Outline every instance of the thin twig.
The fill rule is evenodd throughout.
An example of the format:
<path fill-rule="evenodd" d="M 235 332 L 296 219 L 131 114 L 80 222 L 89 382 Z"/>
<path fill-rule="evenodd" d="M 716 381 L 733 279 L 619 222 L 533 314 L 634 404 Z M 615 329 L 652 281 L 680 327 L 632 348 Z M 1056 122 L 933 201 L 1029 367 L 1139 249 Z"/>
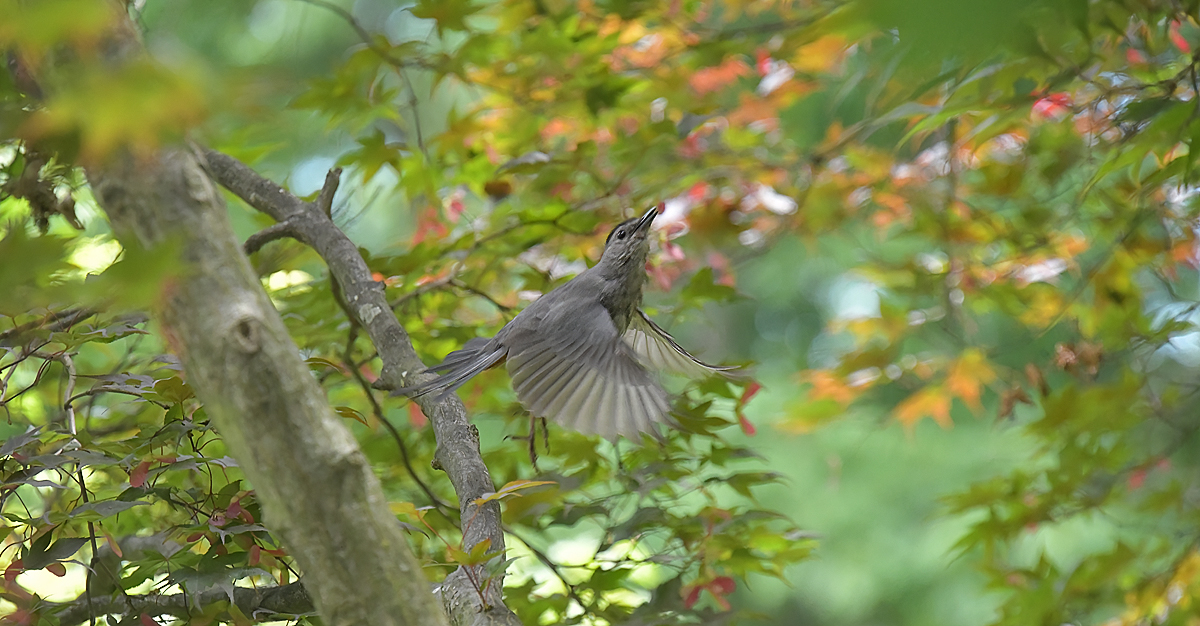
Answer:
<path fill-rule="evenodd" d="M 444 514 L 443 509 L 449 508 L 418 475 L 411 462 L 409 452 L 401 434 L 387 419 L 370 383 L 355 364 L 352 357 L 353 348 L 358 334 L 359 326 L 354 324 L 349 334 L 347 344 L 343 354 L 343 361 L 367 398 L 374 416 L 388 431 L 398 447 L 403 464 L 411 477 L 430 500 L 431 504 Z"/>
<path fill-rule="evenodd" d="M 59 361 L 64 367 L 67 377 L 67 382 L 63 394 L 63 407 L 67 413 L 67 424 L 74 441 L 78 442 L 75 412 L 71 399 L 76 385 L 77 373 L 72 357 L 65 352 L 52 355 L 37 355 L 45 358 Z M 84 592 L 89 615 L 89 623 L 94 626 L 96 622 L 96 614 L 93 608 L 92 587 L 95 570 L 88 566 L 86 575 Z M 76 465 L 77 480 L 80 486 L 81 498 L 85 505 L 90 502 L 83 469 L 85 464 L 79 460 Z M 89 519 L 87 526 L 89 533 L 89 539 L 93 561 L 98 552 L 98 548 L 94 522 Z"/>
<path fill-rule="evenodd" d="M 354 30 L 365 45 L 389 65 L 393 67 L 405 85 L 409 93 L 408 103 L 413 119 L 414 132 L 420 151 L 428 162 L 429 156 L 425 145 L 415 89 L 405 69 L 411 67 L 419 67 L 427 69 L 432 69 L 426 64 L 418 62 L 407 62 L 393 56 L 390 51 L 378 44 L 370 32 L 366 30 L 350 11 L 325 0 L 298 0 L 328 10 L 339 16 Z"/>
<path fill-rule="evenodd" d="M 394 311 L 408 301 L 429 292 L 443 288 L 454 280 L 454 275 L 452 273 L 444 277 L 419 285 L 410 291 L 404 293 L 394 300 L 389 303 L 390 308 Z"/>
<path fill-rule="evenodd" d="M 340 177 L 343 170 L 339 167 L 335 167 L 328 171 L 322 188 L 316 201 L 316 207 L 328 217 L 332 218 L 332 205 L 334 196 L 338 189 L 340 182 Z"/>
<path fill-rule="evenodd" d="M 284 238 L 297 238 L 292 226 L 289 222 L 285 221 L 269 226 L 249 236 L 243 245 L 243 251 L 248 256 L 253 254 L 262 248 L 263 246 L 272 241 Z"/>
<path fill-rule="evenodd" d="M 533 546 L 531 542 L 515 531 L 511 526 L 505 525 L 504 529 L 506 533 L 514 537 L 520 541 L 534 554 L 536 558 L 554 574 L 566 588 L 568 597 L 578 603 L 581 609 L 587 611 L 588 605 L 578 594 L 573 584 L 567 580 L 561 570 L 562 566 L 552 560 L 544 552 Z"/>
<path fill-rule="evenodd" d="M 497 301 L 487 293 L 474 287 L 456 279 L 451 279 L 450 284 L 456 288 L 486 300 L 501 311 L 506 313 L 512 311 L 513 307 L 501 303 Z"/>

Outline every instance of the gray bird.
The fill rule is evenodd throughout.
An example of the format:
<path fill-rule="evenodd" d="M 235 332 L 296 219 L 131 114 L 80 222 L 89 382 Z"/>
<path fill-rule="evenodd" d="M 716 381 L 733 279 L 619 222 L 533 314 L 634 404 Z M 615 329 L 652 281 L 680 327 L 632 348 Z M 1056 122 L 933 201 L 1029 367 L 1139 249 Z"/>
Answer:
<path fill-rule="evenodd" d="M 640 217 L 621 222 L 608 236 L 601 260 L 565 284 L 535 300 L 491 338 L 475 338 L 428 370 L 441 375 L 393 393 L 416 397 L 433 392 L 450 393 L 477 374 L 504 361 L 519 400 L 535 417 L 544 417 L 584 433 L 597 434 L 614 440 L 620 434 L 634 440 L 640 432 L 654 432 L 655 424 L 666 421 L 670 409 L 667 393 L 650 370 L 661 371 L 695 378 L 736 368 L 709 365 L 692 356 L 640 309 L 649 245 L 647 237 L 658 210 L 656 206 Z"/>

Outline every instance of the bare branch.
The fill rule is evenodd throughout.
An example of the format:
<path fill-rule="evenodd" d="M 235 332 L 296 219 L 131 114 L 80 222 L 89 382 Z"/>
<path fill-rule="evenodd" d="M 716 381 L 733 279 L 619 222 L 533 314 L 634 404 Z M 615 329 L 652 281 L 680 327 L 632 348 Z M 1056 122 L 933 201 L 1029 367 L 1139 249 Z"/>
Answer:
<path fill-rule="evenodd" d="M 327 173 L 325 181 L 316 202 L 316 208 L 328 217 L 332 218 L 332 202 L 339 186 L 342 168 L 339 167 L 330 169 Z"/>
<path fill-rule="evenodd" d="M 291 225 L 287 221 L 274 224 L 248 237 L 243 246 L 243 250 L 246 255 L 250 255 L 255 253 L 268 243 L 272 241 L 284 238 L 296 238 Z"/>

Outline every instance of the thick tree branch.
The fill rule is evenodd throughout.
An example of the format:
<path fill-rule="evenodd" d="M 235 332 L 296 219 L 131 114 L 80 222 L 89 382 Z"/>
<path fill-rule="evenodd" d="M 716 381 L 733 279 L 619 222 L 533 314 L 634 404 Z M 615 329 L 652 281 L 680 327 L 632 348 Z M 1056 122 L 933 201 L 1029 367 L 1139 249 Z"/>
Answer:
<path fill-rule="evenodd" d="M 213 589 L 190 597 L 186 594 L 113 596 L 108 598 L 93 598 L 90 604 L 82 599 L 52 607 L 49 611 L 56 613 L 61 626 L 74 626 L 104 615 L 135 615 L 144 614 L 151 617 L 166 615 L 185 619 L 218 603 L 229 603 L 231 594 L 222 589 Z M 307 592 L 298 581 L 287 585 L 262 588 L 234 587 L 232 593 L 232 604 L 246 617 L 298 616 L 312 613 L 314 609 L 312 601 Z M 229 619 L 227 611 L 223 611 L 217 618 Z"/>
<path fill-rule="evenodd" d="M 251 267 L 231 227 L 222 195 L 203 171 L 196 154 L 180 145 L 132 154 L 119 149 L 86 171 L 95 196 L 124 246 L 139 246 L 180 257 L 184 269 L 165 284 L 156 308 L 169 345 L 180 355 L 190 385 L 257 493 L 263 507 L 265 524 L 280 538 L 305 572 L 305 586 L 326 623 L 395 626 L 434 626 L 447 623 L 399 524 L 389 510 L 377 477 L 341 419 L 333 412 Z M 103 49 L 108 64 L 116 66 L 143 54 L 136 30 L 126 19 L 116 19 Z M 259 191 L 270 200 L 289 197 L 282 189 L 266 187 Z M 69 72 L 76 56 L 64 55 L 61 66 L 45 70 Z M 124 4 L 113 2 L 114 15 L 124 16 Z"/>
<path fill-rule="evenodd" d="M 278 534 L 304 570 L 306 584 L 322 616 L 331 624 L 419 625 L 444 623 L 445 617 L 430 594 L 421 567 L 412 554 L 369 465 L 339 417 L 335 415 L 249 265 L 230 226 L 224 202 L 189 150 L 167 149 L 148 158 L 116 157 L 103 167 L 89 169 L 89 178 L 120 239 L 166 250 L 178 250 L 188 270 L 169 284 L 161 304 L 161 321 L 175 350 L 180 354 L 189 382 L 261 498 L 267 525 Z"/>
<path fill-rule="evenodd" d="M 376 282 L 356 246 L 315 203 L 307 203 L 281 189 L 232 157 L 207 149 L 201 149 L 209 173 L 216 181 L 255 208 L 292 227 L 297 239 L 310 246 L 326 261 L 331 273 L 343 292 L 346 308 L 367 333 L 380 355 L 383 365 L 378 386 L 388 389 L 411 385 L 425 366 L 418 357 L 406 332 L 392 313 L 380 283 Z M 461 519 L 470 521 L 462 529 L 467 549 L 485 540 L 490 541 L 491 550 L 503 550 L 504 536 L 500 524 L 499 505 L 495 500 L 480 507 L 475 501 L 496 489 L 480 453 L 477 430 L 468 422 L 465 408 L 456 395 L 440 401 L 429 395 L 416 400 L 425 414 L 431 417 L 437 442 L 435 460 L 451 479 L 460 501 Z M 492 581 L 482 601 L 467 572 L 460 568 L 449 576 L 441 588 L 445 606 L 454 624 L 519 624 L 514 615 L 504 607 L 501 594 L 502 580 Z M 482 567 L 472 574 L 478 580 L 483 576 Z"/>

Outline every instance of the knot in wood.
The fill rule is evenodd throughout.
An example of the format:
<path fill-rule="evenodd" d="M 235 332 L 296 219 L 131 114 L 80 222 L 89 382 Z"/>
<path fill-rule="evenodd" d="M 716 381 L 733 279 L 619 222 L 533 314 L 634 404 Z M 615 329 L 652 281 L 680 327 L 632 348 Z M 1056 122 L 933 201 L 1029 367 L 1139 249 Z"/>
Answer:
<path fill-rule="evenodd" d="M 231 333 L 234 345 L 240 351 L 248 354 L 258 352 L 261 348 L 261 339 L 262 331 L 261 324 L 257 318 L 250 316 L 244 316 L 235 321 L 231 328 Z"/>

